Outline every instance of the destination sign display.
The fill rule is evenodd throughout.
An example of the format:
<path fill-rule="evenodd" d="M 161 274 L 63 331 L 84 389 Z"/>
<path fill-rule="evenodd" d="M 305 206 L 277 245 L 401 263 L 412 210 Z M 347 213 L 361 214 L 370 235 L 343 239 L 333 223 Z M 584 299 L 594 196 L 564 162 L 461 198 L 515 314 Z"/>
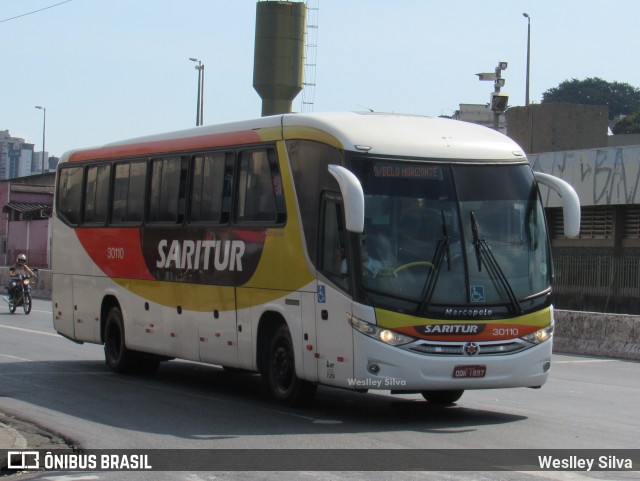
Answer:
<path fill-rule="evenodd" d="M 430 165 L 421 165 L 413 163 L 383 162 L 375 162 L 373 165 L 373 173 L 375 178 L 393 178 L 412 179 L 435 180 L 442 180 L 442 170 L 440 166 Z"/>

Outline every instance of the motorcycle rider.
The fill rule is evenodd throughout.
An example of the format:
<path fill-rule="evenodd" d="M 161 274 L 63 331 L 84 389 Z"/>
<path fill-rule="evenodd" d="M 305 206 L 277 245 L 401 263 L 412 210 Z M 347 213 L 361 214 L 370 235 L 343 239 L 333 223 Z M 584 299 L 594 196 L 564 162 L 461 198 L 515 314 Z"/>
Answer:
<path fill-rule="evenodd" d="M 16 279 L 20 280 L 20 276 L 24 276 L 28 275 L 32 277 L 37 277 L 33 271 L 28 267 L 27 262 L 27 258 L 25 254 L 21 254 L 17 256 L 15 264 L 10 267 L 10 280 L 9 285 L 7 288 L 8 292 L 8 296 L 5 296 L 5 300 L 7 301 L 12 298 L 15 289 L 18 285 Z"/>

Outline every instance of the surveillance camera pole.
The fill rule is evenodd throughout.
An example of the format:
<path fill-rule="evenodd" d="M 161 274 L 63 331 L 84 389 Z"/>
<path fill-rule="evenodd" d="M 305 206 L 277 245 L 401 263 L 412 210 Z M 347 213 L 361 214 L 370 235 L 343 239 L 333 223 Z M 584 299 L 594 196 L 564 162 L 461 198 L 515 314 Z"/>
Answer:
<path fill-rule="evenodd" d="M 505 79 L 501 78 L 501 72 L 507 68 L 508 63 L 501 60 L 496 68 L 495 67 L 494 73 L 482 73 L 476 74 L 479 78 L 480 81 L 494 81 L 494 91 L 491 95 L 490 102 L 490 107 L 494 114 L 493 121 L 493 128 L 497 131 L 499 131 L 499 117 L 507 109 L 508 95 L 499 93 L 501 88 L 505 83 Z"/>
<path fill-rule="evenodd" d="M 504 78 L 500 83 L 501 77 L 501 73 L 502 69 L 501 66 L 503 62 L 499 62 L 501 63 L 495 68 L 496 79 L 494 83 L 494 94 L 499 94 L 502 85 L 504 85 Z M 494 113 L 493 122 L 493 126 L 494 130 L 499 131 L 499 119 L 501 112 L 500 110 L 492 109 Z M 492 101 L 492 108 L 494 107 L 494 103 Z M 495 95 L 491 97 L 495 99 Z M 506 69 L 506 62 L 505 67 Z"/>

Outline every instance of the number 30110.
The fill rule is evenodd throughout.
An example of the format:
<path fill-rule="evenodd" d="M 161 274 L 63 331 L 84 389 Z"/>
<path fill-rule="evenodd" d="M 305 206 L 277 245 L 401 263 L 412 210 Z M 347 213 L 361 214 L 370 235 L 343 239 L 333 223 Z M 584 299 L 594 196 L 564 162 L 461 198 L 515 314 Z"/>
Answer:
<path fill-rule="evenodd" d="M 108 248 L 107 249 L 107 258 L 110 259 L 124 259 L 125 252 L 123 247 L 110 247 Z"/>
<path fill-rule="evenodd" d="M 494 328 L 493 331 L 493 335 L 496 336 L 518 336 L 519 334 L 519 329 L 517 328 Z"/>

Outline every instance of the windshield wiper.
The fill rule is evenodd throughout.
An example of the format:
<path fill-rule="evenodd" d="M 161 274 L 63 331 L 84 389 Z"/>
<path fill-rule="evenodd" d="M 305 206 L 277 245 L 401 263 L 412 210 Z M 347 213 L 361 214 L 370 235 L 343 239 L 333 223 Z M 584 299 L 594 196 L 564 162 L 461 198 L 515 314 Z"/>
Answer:
<path fill-rule="evenodd" d="M 422 300 L 418 306 L 417 312 L 421 313 L 426 305 L 429 303 L 433 295 L 439 274 L 441 265 L 446 253 L 448 270 L 451 270 L 451 261 L 449 245 L 450 243 L 450 239 L 444 213 L 444 210 L 441 210 L 443 236 L 438 242 L 432 262 L 432 269 L 425 283 L 421 297 Z"/>
<path fill-rule="evenodd" d="M 470 214 L 473 242 L 479 271 L 481 271 L 482 264 L 484 263 L 493 279 L 496 279 L 502 288 L 506 293 L 513 311 L 517 314 L 522 314 L 522 308 L 506 276 L 494 256 L 486 240 L 480 238 L 474 212 L 472 210 Z"/>

